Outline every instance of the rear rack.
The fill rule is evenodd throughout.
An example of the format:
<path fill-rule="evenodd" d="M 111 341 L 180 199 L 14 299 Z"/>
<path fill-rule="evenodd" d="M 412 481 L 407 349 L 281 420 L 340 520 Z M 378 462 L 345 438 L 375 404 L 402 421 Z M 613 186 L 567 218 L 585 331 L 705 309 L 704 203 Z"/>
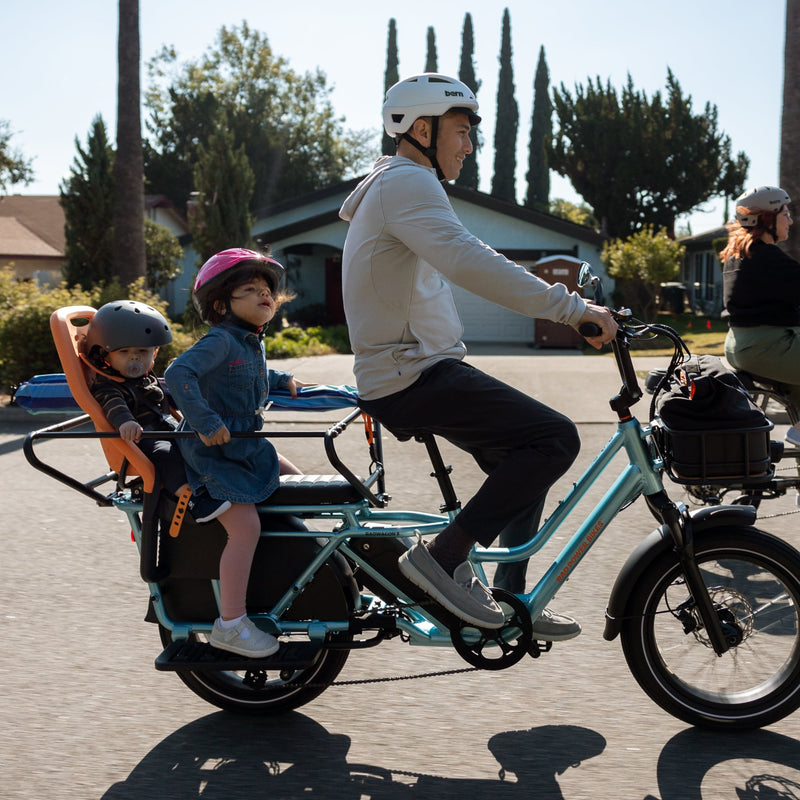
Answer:
<path fill-rule="evenodd" d="M 233 433 L 231 437 L 310 438 L 323 439 L 326 454 L 331 465 L 359 497 L 373 507 L 384 508 L 390 499 L 386 492 L 380 424 L 373 420 L 369 444 L 371 461 L 369 476 L 361 480 L 341 459 L 336 450 L 335 441 L 351 424 L 363 416 L 360 409 L 354 409 L 341 420 L 324 430 L 304 431 L 273 430 L 250 433 Z M 111 471 L 85 482 L 67 474 L 41 459 L 35 451 L 36 442 L 50 439 L 88 439 L 118 438 L 119 434 L 114 432 L 80 431 L 73 430 L 91 422 L 90 416 L 85 414 L 29 433 L 23 442 L 23 451 L 28 462 L 38 470 L 95 501 L 98 505 L 109 506 L 114 504 L 114 497 L 122 490 L 136 487 L 136 481 L 127 484 L 124 466 L 119 473 Z M 152 432 L 144 431 L 142 438 L 186 438 L 196 435 L 191 432 Z M 108 495 L 103 494 L 95 488 L 111 481 L 116 484 L 116 489 Z M 294 481 L 297 492 L 304 490 L 302 481 Z M 314 491 L 319 494 L 318 481 Z M 269 499 L 264 505 L 270 505 Z"/>

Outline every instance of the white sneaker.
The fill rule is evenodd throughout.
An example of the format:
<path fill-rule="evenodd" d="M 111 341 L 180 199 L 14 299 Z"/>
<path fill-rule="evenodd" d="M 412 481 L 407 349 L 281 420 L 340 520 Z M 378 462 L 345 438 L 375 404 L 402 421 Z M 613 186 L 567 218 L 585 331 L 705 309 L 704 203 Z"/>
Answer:
<path fill-rule="evenodd" d="M 789 444 L 795 447 L 800 447 L 800 430 L 792 425 L 785 435 L 784 440 Z"/>
<path fill-rule="evenodd" d="M 222 627 L 220 618 L 216 620 L 208 642 L 214 647 L 248 657 L 259 658 L 264 658 L 274 654 L 279 648 L 279 642 L 274 636 L 259 629 L 246 615 L 235 626 L 228 628 Z"/>

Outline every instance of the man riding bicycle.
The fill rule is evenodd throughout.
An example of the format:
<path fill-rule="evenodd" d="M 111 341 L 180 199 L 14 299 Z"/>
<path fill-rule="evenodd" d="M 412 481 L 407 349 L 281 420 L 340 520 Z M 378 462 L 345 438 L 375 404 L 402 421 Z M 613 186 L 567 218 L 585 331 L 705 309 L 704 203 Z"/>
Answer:
<path fill-rule="evenodd" d="M 572 464 L 581 446 L 575 425 L 564 416 L 464 362 L 463 330 L 448 281 L 517 312 L 574 326 L 587 322 L 598 324 L 602 333 L 587 340 L 596 348 L 613 339 L 617 326 L 607 309 L 593 305 L 561 284 L 549 285 L 470 234 L 455 215 L 441 182 L 455 179 L 473 148 L 468 133 L 480 120 L 477 101 L 467 85 L 443 75 L 428 73 L 404 79 L 388 90 L 383 107 L 384 127 L 397 143 L 397 155 L 379 158 L 373 169 L 345 201 L 339 215 L 350 223 L 343 254 L 343 292 L 361 407 L 401 439 L 431 432 L 470 453 L 488 477 L 456 518 L 427 547 L 419 542 L 400 558 L 400 568 L 409 579 L 460 618 L 482 627 L 497 628 L 503 624 L 503 611 L 476 577 L 467 558 L 476 542 L 488 547 L 499 535 L 501 546 L 516 546 L 531 539 L 538 528 L 547 490 Z M 577 621 L 546 611 L 534 624 L 535 639 L 566 640 L 581 632 Z M 494 585 L 516 592 L 524 592 L 525 563 L 499 565 Z"/>

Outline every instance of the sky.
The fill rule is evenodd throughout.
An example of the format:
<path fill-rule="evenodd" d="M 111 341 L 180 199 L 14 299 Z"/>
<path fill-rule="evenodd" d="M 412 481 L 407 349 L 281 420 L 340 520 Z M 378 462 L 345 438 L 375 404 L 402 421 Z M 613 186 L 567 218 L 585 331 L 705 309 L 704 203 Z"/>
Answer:
<path fill-rule="evenodd" d="M 665 89 L 667 71 L 670 67 L 697 114 L 709 103 L 718 107 L 718 127 L 731 137 L 733 154 L 743 150 L 751 160 L 748 185 L 778 184 L 785 0 L 726 0 L 673 0 L 669 3 L 646 0 L 561 0 L 558 4 L 541 0 L 405 0 L 401 3 L 367 0 L 139 0 L 143 92 L 147 84 L 146 63 L 166 45 L 175 47 L 180 61 L 194 60 L 214 45 L 219 28 L 247 24 L 266 35 L 275 54 L 284 57 L 296 72 L 323 70 L 332 89 L 331 101 L 345 128 L 380 130 L 389 19 L 396 19 L 400 77 L 424 71 L 428 28 L 435 28 L 439 72 L 458 76 L 464 15 L 472 16 L 475 44 L 474 60 L 485 145 L 479 158 L 480 190 L 489 192 L 493 170 L 495 109 L 503 10 L 508 7 L 511 24 L 512 61 L 519 115 L 516 189 L 518 202 L 524 200 L 535 71 L 540 47 L 544 46 L 551 87 L 563 86 L 571 92 L 597 77 L 620 90 L 631 75 L 635 88 L 649 95 Z M 0 0 L 0 119 L 10 122 L 12 148 L 34 163 L 35 182 L 15 185 L 11 193 L 56 195 L 77 154 L 75 139 L 85 144 L 94 117 L 101 113 L 112 139 L 116 134 L 116 79 L 117 3 L 112 0 Z M 724 223 L 724 202 L 719 199 L 679 222 L 698 234 Z M 551 197 L 581 202 L 568 180 L 551 172 Z"/>

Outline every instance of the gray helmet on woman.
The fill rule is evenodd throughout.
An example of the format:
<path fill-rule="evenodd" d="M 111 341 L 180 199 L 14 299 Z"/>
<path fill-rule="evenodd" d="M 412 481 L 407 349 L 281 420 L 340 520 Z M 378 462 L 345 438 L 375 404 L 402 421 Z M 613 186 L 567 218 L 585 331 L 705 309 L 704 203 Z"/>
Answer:
<path fill-rule="evenodd" d="M 111 352 L 124 347 L 157 347 L 170 343 L 173 337 L 169 324 L 160 312 L 148 304 L 131 300 L 121 300 L 108 303 L 96 311 L 89 324 L 86 336 L 86 350 L 88 354 L 95 345 L 105 352 Z"/>
<path fill-rule="evenodd" d="M 760 215 L 765 212 L 778 214 L 783 207 L 792 202 L 787 192 L 779 187 L 762 186 L 743 192 L 735 201 L 735 214 L 737 222 L 743 227 L 749 228 L 758 226 Z"/>
<path fill-rule="evenodd" d="M 397 82 L 387 91 L 383 107 L 383 117 L 384 127 L 388 135 L 398 140 L 403 137 L 425 155 L 436 170 L 440 181 L 445 179 L 435 156 L 439 118 L 451 110 L 467 114 L 471 126 L 476 126 L 482 119 L 477 113 L 478 103 L 472 90 L 463 82 L 438 73 L 422 73 Z M 424 146 L 409 134 L 409 130 L 419 117 L 433 117 L 430 147 Z"/>

